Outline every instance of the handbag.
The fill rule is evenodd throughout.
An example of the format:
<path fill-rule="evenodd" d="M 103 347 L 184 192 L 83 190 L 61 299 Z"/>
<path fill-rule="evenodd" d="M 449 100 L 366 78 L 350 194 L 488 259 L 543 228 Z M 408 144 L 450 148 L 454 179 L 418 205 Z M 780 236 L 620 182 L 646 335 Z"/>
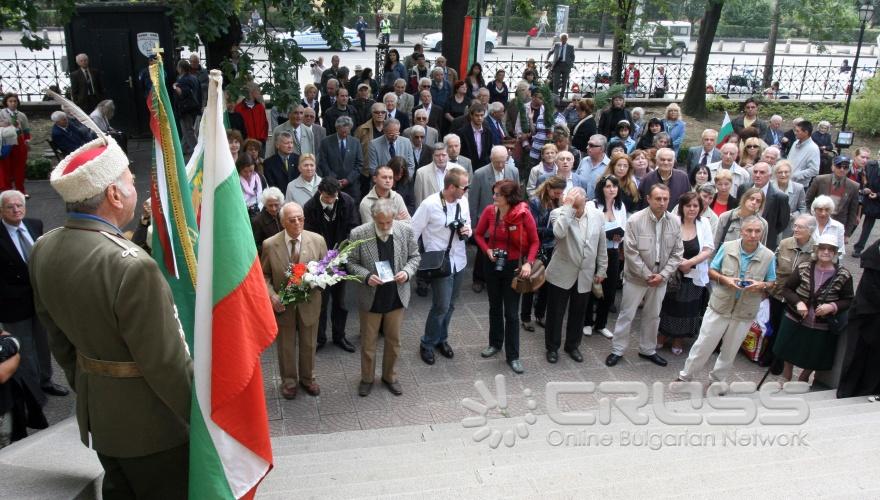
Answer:
<path fill-rule="evenodd" d="M 683 273 L 677 269 L 674 273 L 672 273 L 667 281 L 666 288 L 666 294 L 675 293 L 679 290 L 681 285 L 681 281 L 683 277 Z"/>
<path fill-rule="evenodd" d="M 518 293 L 522 294 L 529 293 L 533 293 L 539 290 L 545 281 L 545 266 L 543 261 L 537 258 L 532 264 L 530 274 L 528 278 L 519 278 L 519 266 L 517 269 L 511 283 L 511 288 Z M 523 231 L 520 231 L 519 238 L 519 248 L 522 249 L 522 235 Z M 522 265 L 523 260 L 521 256 L 520 261 L 520 265 Z M 509 239 L 509 231 L 508 236 Z"/>
<path fill-rule="evenodd" d="M 451 276 L 452 272 L 451 264 L 449 256 L 455 233 L 451 228 L 448 243 L 446 250 L 422 251 L 418 269 L 417 276 L 425 280 L 429 280 Z M 456 206 L 456 212 L 455 216 L 456 220 L 460 217 L 460 204 Z M 446 214 L 446 205 L 441 196 L 441 201 L 443 204 L 444 217 Z M 419 242 L 422 247 L 421 237 Z"/>

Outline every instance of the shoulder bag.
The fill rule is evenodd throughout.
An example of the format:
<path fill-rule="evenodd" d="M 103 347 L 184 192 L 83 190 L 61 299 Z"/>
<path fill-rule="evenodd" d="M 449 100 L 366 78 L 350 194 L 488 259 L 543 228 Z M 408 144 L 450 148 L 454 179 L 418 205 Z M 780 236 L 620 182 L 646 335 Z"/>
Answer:
<path fill-rule="evenodd" d="M 427 280 L 446 277 L 452 275 L 450 259 L 449 255 L 455 234 L 454 230 L 450 229 L 450 234 L 446 250 L 422 251 L 417 276 Z M 460 204 L 457 204 L 455 217 L 457 220 L 460 216 Z M 441 201 L 443 205 L 444 221 L 447 211 L 445 202 L 441 197 Z"/>
<path fill-rule="evenodd" d="M 521 294 L 537 292 L 545 282 L 545 267 L 543 261 L 536 258 L 531 267 L 531 272 L 528 278 L 519 278 L 519 266 L 517 269 L 511 283 L 512 289 Z M 524 224 L 519 236 L 519 246 L 521 254 L 520 261 L 521 266 L 525 257 L 522 246 L 522 236 L 525 229 Z"/>

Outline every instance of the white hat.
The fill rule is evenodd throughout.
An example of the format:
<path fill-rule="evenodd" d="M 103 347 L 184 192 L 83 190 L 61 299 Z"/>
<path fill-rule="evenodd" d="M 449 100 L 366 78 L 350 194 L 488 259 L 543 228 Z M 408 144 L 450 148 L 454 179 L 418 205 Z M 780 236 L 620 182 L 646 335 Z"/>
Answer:
<path fill-rule="evenodd" d="M 82 146 L 63 159 L 52 172 L 50 176 L 50 184 L 61 196 L 68 203 L 83 201 L 93 197 L 101 193 L 124 173 L 129 164 L 129 159 L 112 137 L 106 136 L 94 140 Z"/>
<path fill-rule="evenodd" d="M 836 235 L 828 234 L 824 234 L 819 237 L 817 243 L 816 241 L 816 246 L 822 245 L 833 246 L 836 250 L 840 247 Z"/>

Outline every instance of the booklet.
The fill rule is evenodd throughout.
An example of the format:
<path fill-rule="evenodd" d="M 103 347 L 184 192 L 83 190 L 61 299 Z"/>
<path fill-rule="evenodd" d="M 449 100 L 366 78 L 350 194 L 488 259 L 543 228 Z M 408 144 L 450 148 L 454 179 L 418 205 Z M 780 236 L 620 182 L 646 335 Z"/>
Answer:
<path fill-rule="evenodd" d="M 376 271 L 378 276 L 383 283 L 388 283 L 394 281 L 394 274 L 393 269 L 389 261 L 377 261 L 376 264 Z"/>

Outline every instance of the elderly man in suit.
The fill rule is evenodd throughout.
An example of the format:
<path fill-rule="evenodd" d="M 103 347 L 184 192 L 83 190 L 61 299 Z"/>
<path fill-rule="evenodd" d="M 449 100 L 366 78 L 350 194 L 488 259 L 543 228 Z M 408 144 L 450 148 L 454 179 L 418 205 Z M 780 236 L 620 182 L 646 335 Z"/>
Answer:
<path fill-rule="evenodd" d="M 403 391 L 397 376 L 396 365 L 400 350 L 400 329 L 404 313 L 410 298 L 410 280 L 416 273 L 420 259 L 417 242 L 409 223 L 396 220 L 396 208 L 388 199 L 379 199 L 370 208 L 372 221 L 352 229 L 351 240 L 369 240 L 355 248 L 349 257 L 347 267 L 350 273 L 363 279 L 359 297 L 360 326 L 362 347 L 361 364 L 361 379 L 358 389 L 359 396 L 364 397 L 370 394 L 373 385 L 375 372 L 376 343 L 380 326 L 384 334 L 384 342 L 381 380 L 391 393 L 398 397 Z"/>
<path fill-rule="evenodd" d="M 275 139 L 280 133 L 285 131 L 290 133 L 293 139 L 293 154 L 298 156 L 302 154 L 316 154 L 316 145 L 314 135 L 311 127 L 303 124 L 304 110 L 303 106 L 298 104 L 294 106 L 288 115 L 288 120 L 274 128 L 266 143 L 266 151 L 275 151 Z"/>
<path fill-rule="evenodd" d="M 123 236 L 120 229 L 132 221 L 138 199 L 128 158 L 112 138 L 90 142 L 78 155 L 65 157 L 52 173 L 51 184 L 67 205 L 68 217 L 63 227 L 45 234 L 35 242 L 30 253 L 29 268 L 35 310 L 48 335 L 49 344 L 72 389 L 77 393 L 76 411 L 82 443 L 95 450 L 105 471 L 103 482 L 104 498 L 145 498 L 186 499 L 189 449 L 192 368 L 171 291 L 155 260 Z"/>
<path fill-rule="evenodd" d="M 468 113 L 468 121 L 457 133 L 461 142 L 461 154 L 472 161 L 474 165 L 480 166 L 488 164 L 490 160 L 490 152 L 493 144 L 492 133 L 485 125 L 486 107 L 479 102 L 475 102 L 470 105 Z"/>
<path fill-rule="evenodd" d="M 507 165 L 508 152 L 504 146 L 496 146 L 491 148 L 490 163 L 479 168 L 474 173 L 468 193 L 468 202 L 470 209 L 470 214 L 473 228 L 477 226 L 479 218 L 485 208 L 493 203 L 493 187 L 497 181 L 508 179 L 519 182 L 519 173 L 515 167 Z M 477 251 L 473 274 L 472 290 L 479 294 L 485 286 L 485 269 L 488 258 L 484 252 Z"/>
<path fill-rule="evenodd" d="M 558 42 L 554 46 L 548 54 L 548 65 L 552 82 L 551 86 L 551 90 L 561 98 L 565 96 L 569 75 L 575 61 L 575 48 L 567 43 L 568 39 L 567 33 L 562 33 Z"/>
<path fill-rule="evenodd" d="M 538 177 L 536 184 L 536 188 L 551 177 L 556 176 L 560 177 L 566 181 L 566 187 L 564 191 L 566 193 L 573 188 L 579 187 L 587 191 L 589 186 L 587 181 L 584 178 L 573 171 L 574 161 L 574 157 L 572 153 L 568 151 L 563 151 L 558 153 L 555 161 L 556 165 L 556 173 L 545 173 Z"/>
<path fill-rule="evenodd" d="M 384 124 L 382 136 L 372 140 L 369 147 L 369 171 L 372 176 L 378 166 L 387 165 L 393 157 L 398 156 L 403 157 L 406 161 L 408 170 L 411 176 L 415 174 L 415 166 L 412 149 L 412 144 L 409 139 L 400 136 L 400 122 L 394 119 L 388 119 Z"/>
<path fill-rule="evenodd" d="M 299 175 L 298 171 L 299 155 L 294 155 L 294 142 L 292 134 L 287 131 L 283 131 L 278 134 L 275 140 L 276 153 L 265 160 L 263 168 L 268 185 L 286 191 L 288 185 L 292 181 Z"/>
<path fill-rule="evenodd" d="M 707 164 L 713 179 L 720 169 L 729 169 L 733 177 L 733 185 L 731 189 L 731 193 L 745 192 L 739 189 L 739 187 L 750 183 L 750 175 L 748 171 L 737 163 L 736 159 L 739 154 L 739 149 L 737 145 L 732 143 L 726 143 L 720 148 L 721 159 L 716 162 Z"/>
<path fill-rule="evenodd" d="M 789 225 L 791 220 L 791 213 L 788 195 L 774 187 L 771 182 L 771 168 L 768 163 L 760 161 L 752 166 L 752 174 L 753 184 L 749 186 L 742 186 L 739 191 L 743 193 L 750 187 L 754 187 L 764 190 L 765 200 L 761 216 L 766 220 L 768 225 L 766 247 L 775 252 L 780 237 Z"/>
<path fill-rule="evenodd" d="M 56 148 L 66 155 L 71 153 L 91 140 L 88 129 L 70 120 L 67 114 L 63 111 L 56 111 L 51 114 L 51 120 L 54 124 L 51 130 L 51 138 Z"/>
<path fill-rule="evenodd" d="M 285 230 L 264 241 L 261 262 L 264 276 L 278 327 L 277 346 L 280 374 L 282 380 L 281 393 L 285 399 L 295 399 L 299 383 L 309 395 L 316 396 L 320 394 L 320 388 L 315 378 L 314 369 L 317 332 L 323 293 L 318 289 L 313 289 L 307 302 L 287 305 L 282 304 L 278 293 L 288 280 L 286 273 L 293 264 L 320 260 L 328 253 L 325 241 L 321 235 L 304 230 L 304 215 L 302 207 L 292 201 L 281 207 L 281 220 Z"/>
<path fill-rule="evenodd" d="M 314 139 L 313 143 L 317 151 L 326 135 L 326 130 L 320 124 L 316 123 L 317 117 L 315 110 L 309 107 L 305 107 L 303 111 L 303 124 L 311 129 Z"/>
<path fill-rule="evenodd" d="M 858 213 L 859 203 L 859 184 L 848 178 L 851 161 L 849 157 L 841 155 L 834 158 L 832 173 L 816 176 L 806 194 L 806 206 L 810 207 L 817 196 L 824 195 L 829 196 L 834 202 L 835 211 L 831 215 L 833 219 L 843 224 L 846 242 L 857 226 L 859 221 Z"/>
<path fill-rule="evenodd" d="M 427 125 L 431 126 L 439 131 L 444 127 L 444 112 L 442 106 L 433 103 L 432 95 L 430 90 L 425 89 L 420 91 L 419 96 L 420 100 L 420 104 L 414 108 L 414 113 L 420 109 L 424 109 L 428 116 Z M 420 122 L 416 121 L 414 116 L 414 118 L 415 124 Z"/>
<path fill-rule="evenodd" d="M 413 95 L 406 92 L 407 81 L 402 78 L 398 78 L 394 83 L 394 93 L 398 98 L 396 106 L 398 111 L 408 116 L 412 116 L 412 112 L 415 104 Z"/>
<path fill-rule="evenodd" d="M 420 168 L 428 164 L 432 161 L 432 148 L 427 144 L 433 144 L 426 141 L 426 133 L 425 128 L 420 125 L 411 126 L 412 133 L 409 137 L 413 147 L 413 159 L 416 169 Z M 410 180 L 414 178 L 416 172 L 412 172 L 409 176 Z"/>
<path fill-rule="evenodd" d="M 432 155 L 433 161 L 417 170 L 414 182 L 414 191 L 415 205 L 419 206 L 424 199 L 433 194 L 441 191 L 443 186 L 443 179 L 450 164 L 449 164 L 446 144 L 442 142 L 437 142 L 433 147 Z"/>
<path fill-rule="evenodd" d="M 361 223 L 358 213 L 358 206 L 350 196 L 340 191 L 338 179 L 331 177 L 322 180 L 312 198 L 305 203 L 303 210 L 305 221 L 305 230 L 321 235 L 324 239 L 327 248 L 334 248 L 347 239 L 351 230 Z M 316 348 L 321 349 L 326 343 L 326 334 L 328 309 L 331 313 L 332 333 L 332 343 L 347 352 L 354 352 L 355 348 L 346 338 L 347 310 L 345 306 L 346 281 L 343 281 L 323 290 L 321 310 L 317 334 Z M 332 299 L 332 309 L 330 304 Z"/>
<path fill-rule="evenodd" d="M 413 114 L 413 119 L 414 125 L 404 130 L 403 135 L 406 137 L 411 139 L 412 130 L 415 125 L 419 125 L 423 127 L 425 131 L 426 144 L 432 145 L 439 141 L 440 137 L 438 129 L 428 125 L 428 112 L 423 109 L 416 109 Z"/>
<path fill-rule="evenodd" d="M 17 373 L 25 382 L 33 395 L 42 406 L 46 401 L 45 393 L 62 397 L 70 392 L 66 389 L 52 382 L 52 367 L 47 334 L 36 314 L 28 268 L 28 260 L 34 243 L 43 233 L 43 224 L 40 220 L 26 217 L 26 201 L 23 193 L 13 190 L 0 192 L 0 219 L 2 223 L 0 230 L 0 295 L 0 323 L 20 341 L 21 362 Z"/>
<path fill-rule="evenodd" d="M 707 166 L 712 163 L 718 162 L 722 159 L 720 153 L 716 147 L 716 142 L 718 133 L 713 129 L 705 129 L 701 135 L 701 146 L 696 146 L 689 148 L 687 159 L 687 171 L 689 175 L 700 166 Z"/>
<path fill-rule="evenodd" d="M 469 177 L 472 177 L 473 173 L 473 169 L 471 160 L 461 154 L 461 139 L 457 134 L 451 133 L 444 136 L 443 141 L 446 145 L 450 163 L 460 166 L 468 173 Z"/>
<path fill-rule="evenodd" d="M 659 322 L 659 315 L 669 278 L 677 269 L 683 258 L 683 245 L 681 235 L 681 225 L 678 219 L 667 212 L 671 191 L 665 184 L 657 183 L 646 193 L 648 206 L 630 217 L 627 222 L 623 244 L 625 260 L 624 289 L 613 338 L 612 353 L 607 356 L 605 364 L 611 368 L 620 362 L 629 344 L 632 322 L 640 303 L 644 299 L 639 340 L 639 356 L 661 366 L 666 366 L 668 362 L 656 353 L 656 338 Z"/>
<path fill-rule="evenodd" d="M 357 201 L 360 199 L 360 185 L 361 169 L 364 162 L 361 145 L 350 135 L 354 124 L 353 120 L 346 115 L 337 119 L 335 124 L 336 133 L 329 136 L 322 142 L 319 155 L 318 172 L 322 178 L 332 175 L 338 179 L 342 190 Z"/>
<path fill-rule="evenodd" d="M 400 130 L 404 130 L 410 126 L 410 114 L 404 112 L 398 108 L 398 96 L 393 92 L 384 93 L 382 104 L 383 103 L 387 112 L 387 119 L 395 119 L 399 121 L 400 125 Z"/>
<path fill-rule="evenodd" d="M 563 205 L 550 213 L 550 221 L 556 243 L 553 256 L 546 270 L 548 306 L 545 336 L 546 360 L 551 363 L 558 362 L 558 350 L 561 343 L 562 320 L 568 308 L 568 317 L 564 349 L 575 362 L 583 362 L 583 357 L 579 350 L 588 296 L 594 284 L 599 284 L 605 279 L 608 263 L 603 214 L 587 206 L 586 191 L 579 187 L 568 190 L 563 199 Z"/>
<path fill-rule="evenodd" d="M 104 99 L 104 89 L 100 72 L 94 69 L 89 66 L 89 58 L 87 54 L 83 53 L 77 55 L 75 59 L 78 68 L 70 74 L 71 86 L 71 95 L 72 99 L 76 105 L 88 113 L 91 113 L 99 102 Z"/>

